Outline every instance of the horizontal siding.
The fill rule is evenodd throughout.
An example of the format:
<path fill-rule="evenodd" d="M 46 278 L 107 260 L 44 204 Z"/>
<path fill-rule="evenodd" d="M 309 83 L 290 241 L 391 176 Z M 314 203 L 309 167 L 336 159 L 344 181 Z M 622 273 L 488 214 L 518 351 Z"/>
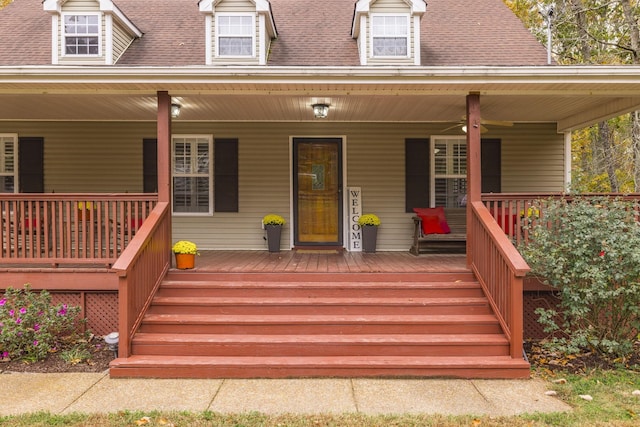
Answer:
<path fill-rule="evenodd" d="M 249 0 L 223 0 L 215 6 L 215 12 L 255 12 L 256 8 L 254 3 Z"/>
<path fill-rule="evenodd" d="M 174 217 L 174 238 L 195 240 L 201 249 L 267 249 L 259 221 L 267 213 L 282 214 L 288 220 L 284 228 L 283 248 L 287 246 L 291 237 L 290 146 L 291 137 L 345 137 L 346 167 L 345 186 L 362 187 L 363 213 L 375 213 L 382 219 L 377 246 L 381 250 L 409 250 L 412 230 L 411 214 L 404 212 L 404 142 L 406 138 L 423 138 L 442 133 L 443 124 L 412 124 L 334 123 L 327 121 L 300 123 L 187 123 L 178 121 L 172 125 L 175 134 L 207 134 L 219 138 L 239 138 L 239 213 L 218 213 L 205 217 Z M 122 123 L 0 122 L 0 133 L 17 133 L 21 136 L 40 136 L 45 138 L 45 192 L 142 192 L 142 139 L 156 136 L 155 123 Z M 564 183 L 564 139 L 557 134 L 553 125 L 518 125 L 513 127 L 488 126 L 491 130 L 482 137 L 502 139 L 503 192 L 532 191 L 562 191 Z"/>
<path fill-rule="evenodd" d="M 132 42 L 134 38 L 130 36 L 120 24 L 114 22 L 113 29 L 113 56 L 112 58 L 114 64 L 120 57 Z"/>
<path fill-rule="evenodd" d="M 96 0 L 69 0 L 63 4 L 62 9 L 63 12 L 78 12 L 99 11 L 99 2 Z"/>

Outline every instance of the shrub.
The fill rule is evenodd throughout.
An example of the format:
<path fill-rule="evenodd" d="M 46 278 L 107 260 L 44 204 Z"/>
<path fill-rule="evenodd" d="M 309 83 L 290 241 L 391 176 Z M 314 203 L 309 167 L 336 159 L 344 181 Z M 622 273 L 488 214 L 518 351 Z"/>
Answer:
<path fill-rule="evenodd" d="M 28 284 L 22 289 L 8 288 L 4 295 L 0 297 L 0 359 L 20 359 L 31 362 L 45 359 L 50 354 L 72 344 L 83 337 L 78 324 L 83 321 L 79 319 L 80 308 L 68 306 L 66 304 L 52 305 L 50 294 L 44 290 L 38 293 L 33 292 Z"/>
<path fill-rule="evenodd" d="M 541 220 L 531 228 L 531 238 L 529 243 L 520 250 L 532 269 L 532 273 L 540 277 L 557 290 L 560 299 L 559 313 L 552 309 L 538 309 L 539 320 L 545 327 L 545 331 L 554 334 L 550 342 L 552 347 L 565 352 L 577 352 L 582 349 L 592 349 L 614 356 L 624 356 L 632 351 L 640 322 L 640 226 L 634 217 L 636 204 L 619 199 L 603 197 L 591 198 L 578 197 L 571 202 L 564 200 L 554 200 L 547 202 Z"/>

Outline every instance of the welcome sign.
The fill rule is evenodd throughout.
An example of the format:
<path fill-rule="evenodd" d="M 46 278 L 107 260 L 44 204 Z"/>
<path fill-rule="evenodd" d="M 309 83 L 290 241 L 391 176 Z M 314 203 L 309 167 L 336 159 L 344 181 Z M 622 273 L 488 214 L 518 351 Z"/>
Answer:
<path fill-rule="evenodd" d="M 359 187 L 347 187 L 348 195 L 349 225 L 349 251 L 358 252 L 362 252 L 362 232 L 360 227 L 358 221 L 362 213 L 361 188 Z"/>

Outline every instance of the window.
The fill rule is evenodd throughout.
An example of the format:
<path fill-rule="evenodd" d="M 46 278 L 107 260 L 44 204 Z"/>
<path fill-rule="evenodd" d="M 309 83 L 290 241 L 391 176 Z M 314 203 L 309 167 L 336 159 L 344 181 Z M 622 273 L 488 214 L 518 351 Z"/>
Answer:
<path fill-rule="evenodd" d="M 432 170 L 431 193 L 434 206 L 455 207 L 464 206 L 464 197 L 467 191 L 467 172 L 466 168 L 467 156 L 467 146 L 465 137 L 432 137 Z"/>
<path fill-rule="evenodd" d="M 14 193 L 16 190 L 16 157 L 17 135 L 13 134 L 0 134 L 0 193 Z"/>
<path fill-rule="evenodd" d="M 409 28 L 409 17 L 404 15 L 374 15 L 372 18 L 372 42 L 373 56 L 380 57 L 395 57 L 402 56 L 406 57 L 408 54 Z"/>
<path fill-rule="evenodd" d="M 172 140 L 173 154 L 172 188 L 173 192 L 173 213 L 212 214 L 212 209 L 211 189 L 212 187 L 212 137 L 208 135 L 174 135 Z"/>
<path fill-rule="evenodd" d="M 218 56 L 245 56 L 250 57 L 254 56 L 254 36 L 255 28 L 253 16 L 247 15 L 218 15 L 216 28 L 217 30 L 217 46 Z"/>
<path fill-rule="evenodd" d="M 64 15 L 64 51 L 66 55 L 99 55 L 100 51 L 99 22 L 99 15 L 95 14 L 87 15 Z"/>

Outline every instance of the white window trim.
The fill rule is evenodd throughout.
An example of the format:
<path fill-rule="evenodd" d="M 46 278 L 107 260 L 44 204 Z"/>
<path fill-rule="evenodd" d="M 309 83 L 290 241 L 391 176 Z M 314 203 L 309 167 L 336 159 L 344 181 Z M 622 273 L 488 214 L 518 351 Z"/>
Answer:
<path fill-rule="evenodd" d="M 430 202 L 430 206 L 435 207 L 436 205 L 436 190 L 435 186 L 436 178 L 443 178 L 445 179 L 450 178 L 467 178 L 467 174 L 462 175 L 460 174 L 449 174 L 439 175 L 436 177 L 435 164 L 435 147 L 436 141 L 451 140 L 462 141 L 466 144 L 466 136 L 446 135 L 431 135 L 429 140 L 430 146 L 430 163 L 429 167 L 430 169 L 429 174 Z"/>
<path fill-rule="evenodd" d="M 194 217 L 211 216 L 213 215 L 213 184 L 214 173 L 213 166 L 214 162 L 213 141 L 213 135 L 209 134 L 171 134 L 171 203 L 172 215 L 185 217 L 184 216 Z M 174 202 L 173 204 L 174 187 L 173 189 L 175 167 L 174 163 L 175 155 L 175 147 L 174 140 L 177 138 L 191 138 L 208 139 L 209 158 L 209 171 L 208 169 L 209 186 L 208 203 L 209 207 L 208 212 L 174 212 L 173 210 Z M 193 176 L 202 176 L 199 174 L 195 174 L 194 172 Z M 189 176 L 185 174 L 179 176 Z"/>
<path fill-rule="evenodd" d="M 371 15 L 369 35 L 370 51 L 370 57 L 377 59 L 402 59 L 411 57 L 411 23 L 410 14 L 398 13 L 373 13 Z M 407 27 L 406 42 L 406 48 L 407 54 L 403 56 L 399 56 L 377 55 L 374 54 L 374 18 L 379 16 L 390 17 L 400 17 L 405 19 Z"/>
<path fill-rule="evenodd" d="M 12 176 L 14 180 L 14 193 L 18 193 L 19 185 L 19 174 L 18 167 L 19 163 L 18 154 L 18 133 L 0 133 L 0 140 L 6 138 L 13 139 L 13 158 L 14 164 L 12 173 L 7 173 L 3 171 L 5 159 L 4 158 L 4 146 L 0 141 L 0 177 Z"/>
<path fill-rule="evenodd" d="M 223 13 L 216 13 L 214 17 L 215 23 L 215 58 L 256 58 L 256 18 L 255 14 L 243 12 L 227 12 Z M 219 17 L 227 17 L 229 16 L 239 16 L 250 17 L 252 22 L 251 29 L 252 27 L 251 36 L 251 55 L 220 55 L 219 49 L 220 45 L 219 40 L 220 36 L 219 31 Z"/>
<path fill-rule="evenodd" d="M 79 11 L 75 12 L 66 12 L 61 14 L 60 25 L 60 32 L 61 46 L 60 53 L 62 57 L 75 58 L 98 58 L 102 56 L 103 52 L 103 30 L 102 13 L 96 12 L 82 12 Z M 65 31 L 65 20 L 66 16 L 98 16 L 98 54 L 66 54 L 66 39 L 67 35 Z"/>

